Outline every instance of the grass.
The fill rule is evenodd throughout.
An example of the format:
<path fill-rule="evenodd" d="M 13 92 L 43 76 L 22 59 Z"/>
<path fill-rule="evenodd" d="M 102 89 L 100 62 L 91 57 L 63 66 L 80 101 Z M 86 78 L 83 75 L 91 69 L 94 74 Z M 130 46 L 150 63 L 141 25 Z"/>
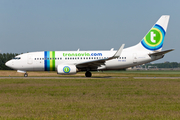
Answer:
<path fill-rule="evenodd" d="M 180 113 L 179 115 L 180 107 L 180 80 L 178 79 L 171 80 L 165 79 L 151 79 L 147 80 L 128 78 L 129 79 L 108 78 L 104 79 L 100 78 L 94 79 L 75 79 L 70 79 L 0 79 L 0 119 L 12 119 L 16 120 L 23 119 L 31 120 L 35 119 L 40 120 L 59 119 L 76 120 L 82 119 L 83 120 L 115 119 L 131 119 L 135 120 L 144 119 L 152 119 L 158 120 L 171 119 L 180 119 Z"/>

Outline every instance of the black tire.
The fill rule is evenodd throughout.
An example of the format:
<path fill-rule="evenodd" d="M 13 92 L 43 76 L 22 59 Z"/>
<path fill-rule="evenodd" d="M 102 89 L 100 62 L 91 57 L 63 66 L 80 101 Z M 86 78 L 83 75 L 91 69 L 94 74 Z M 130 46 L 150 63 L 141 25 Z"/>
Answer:
<path fill-rule="evenodd" d="M 92 75 L 93 74 L 89 71 L 88 70 L 85 74 L 86 77 L 91 77 Z"/>
<path fill-rule="evenodd" d="M 25 72 L 24 77 L 28 77 L 28 74 L 26 73 Z"/>

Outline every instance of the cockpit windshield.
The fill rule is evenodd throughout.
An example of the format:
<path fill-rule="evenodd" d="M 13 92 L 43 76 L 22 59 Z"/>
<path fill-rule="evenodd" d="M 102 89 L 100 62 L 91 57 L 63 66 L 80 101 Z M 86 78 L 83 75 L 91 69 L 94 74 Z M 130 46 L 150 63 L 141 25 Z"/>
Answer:
<path fill-rule="evenodd" d="M 20 60 L 22 58 L 20 57 L 16 57 L 12 59 L 16 60 Z"/>

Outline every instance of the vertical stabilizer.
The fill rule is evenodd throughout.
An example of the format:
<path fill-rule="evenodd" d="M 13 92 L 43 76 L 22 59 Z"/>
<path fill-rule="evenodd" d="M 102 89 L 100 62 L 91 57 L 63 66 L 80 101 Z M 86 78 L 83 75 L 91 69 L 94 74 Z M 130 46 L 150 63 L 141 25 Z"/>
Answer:
<path fill-rule="evenodd" d="M 163 45 L 164 39 L 166 32 L 170 16 L 168 15 L 164 15 L 162 16 L 161 16 L 154 26 L 153 26 L 143 39 L 140 43 L 141 43 L 142 46 L 148 50 L 152 51 L 156 51 L 156 50 L 160 51 L 161 50 Z"/>

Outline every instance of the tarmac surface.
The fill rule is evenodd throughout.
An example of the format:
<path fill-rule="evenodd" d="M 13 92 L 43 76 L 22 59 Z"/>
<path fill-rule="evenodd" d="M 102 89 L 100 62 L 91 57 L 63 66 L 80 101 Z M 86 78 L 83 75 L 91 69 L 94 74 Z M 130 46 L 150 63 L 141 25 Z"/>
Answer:
<path fill-rule="evenodd" d="M 111 77 L 107 76 L 105 77 L 0 77 L 0 79 L 92 79 L 105 78 L 113 78 L 126 79 L 130 77 L 113 77 L 109 76 Z"/>
<path fill-rule="evenodd" d="M 134 77 L 134 79 L 180 79 L 180 77 Z"/>
<path fill-rule="evenodd" d="M 105 77 L 0 77 L 0 79 L 98 79 L 103 78 L 108 79 L 106 78 L 110 79 L 108 78 L 113 79 L 117 78 L 120 79 L 127 79 L 130 77 L 117 77 L 107 76 Z M 132 77 L 135 79 L 180 79 L 180 77 Z"/>

